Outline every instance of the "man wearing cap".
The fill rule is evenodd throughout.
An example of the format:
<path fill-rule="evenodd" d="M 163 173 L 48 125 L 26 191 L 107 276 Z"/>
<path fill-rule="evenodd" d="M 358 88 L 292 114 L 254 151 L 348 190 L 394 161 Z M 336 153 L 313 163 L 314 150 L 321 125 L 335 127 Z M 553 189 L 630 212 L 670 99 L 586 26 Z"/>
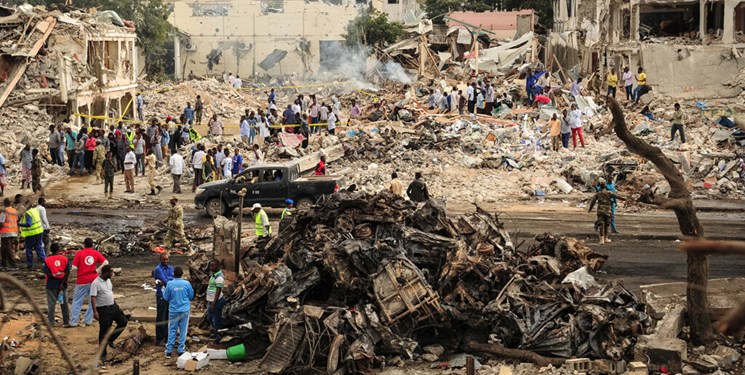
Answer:
<path fill-rule="evenodd" d="M 252 207 L 252 213 L 255 219 L 255 228 L 256 236 L 260 238 L 265 237 L 271 237 L 272 232 L 269 220 L 267 215 L 260 203 L 255 203 Z"/>
<path fill-rule="evenodd" d="M 166 247 L 171 246 L 175 235 L 179 244 L 187 246 L 188 242 L 184 233 L 183 214 L 183 208 L 177 204 L 179 198 L 173 197 L 170 201 L 172 207 L 169 211 L 169 217 L 161 223 L 168 226 L 167 234 L 164 241 Z"/>
<path fill-rule="evenodd" d="M 286 199 L 285 202 L 286 206 L 284 210 L 282 211 L 280 219 L 283 220 L 286 218 L 290 218 L 292 214 L 291 209 L 293 208 L 294 202 L 292 199 Z"/>

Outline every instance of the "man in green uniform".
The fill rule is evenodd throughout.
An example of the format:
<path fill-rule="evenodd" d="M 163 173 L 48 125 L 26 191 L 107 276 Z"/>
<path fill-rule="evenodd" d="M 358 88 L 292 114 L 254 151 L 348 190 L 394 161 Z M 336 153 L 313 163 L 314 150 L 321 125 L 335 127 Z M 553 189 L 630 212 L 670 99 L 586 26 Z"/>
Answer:
<path fill-rule="evenodd" d="M 162 222 L 169 227 L 164 241 L 166 247 L 171 246 L 175 236 L 178 243 L 184 246 L 188 244 L 188 240 L 186 238 L 184 233 L 183 212 L 183 208 L 178 203 L 178 198 L 172 197 L 170 201 L 172 207 L 169 211 L 169 215 L 167 219 Z"/>
<path fill-rule="evenodd" d="M 588 211 L 589 213 L 597 202 L 597 220 L 599 228 L 599 244 L 603 245 L 603 244 L 612 242 L 607 238 L 611 217 L 611 208 L 613 198 L 618 199 L 618 196 L 617 196 L 606 189 L 606 183 L 604 179 L 598 180 L 599 190 L 592 199 Z"/>
<path fill-rule="evenodd" d="M 42 197 L 44 194 L 41 183 L 42 167 L 42 161 L 39 155 L 39 149 L 33 149 L 32 154 L 33 156 L 31 169 L 32 179 L 32 191 L 35 193 L 39 192 Z"/>

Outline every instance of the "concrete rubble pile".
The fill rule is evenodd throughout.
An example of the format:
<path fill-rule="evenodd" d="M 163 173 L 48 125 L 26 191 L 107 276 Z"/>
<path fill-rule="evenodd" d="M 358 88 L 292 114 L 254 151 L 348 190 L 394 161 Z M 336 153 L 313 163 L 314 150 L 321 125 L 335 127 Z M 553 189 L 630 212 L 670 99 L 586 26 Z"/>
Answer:
<path fill-rule="evenodd" d="M 417 359 L 433 362 L 459 352 L 471 341 L 487 342 L 558 358 L 577 356 L 625 360 L 631 357 L 636 336 L 644 333 L 651 323 L 642 305 L 632 293 L 617 284 L 597 282 L 590 273 L 602 267 L 608 255 L 598 254 L 573 238 L 561 238 L 548 234 L 539 236 L 523 251 L 518 250 L 497 217 L 482 210 L 459 217 L 448 217 L 443 208 L 431 202 L 419 207 L 384 190 L 376 195 L 347 191 L 322 198 L 312 210 L 300 211 L 278 236 L 251 246 L 242 259 L 242 275 L 225 291 L 226 301 L 223 316 L 231 343 L 243 342 L 261 362 L 260 370 L 272 373 L 317 369 L 331 373 L 358 373 L 383 366 L 386 362 Z M 205 259 L 193 258 L 189 270 L 198 291 L 204 290 L 208 275 Z"/>

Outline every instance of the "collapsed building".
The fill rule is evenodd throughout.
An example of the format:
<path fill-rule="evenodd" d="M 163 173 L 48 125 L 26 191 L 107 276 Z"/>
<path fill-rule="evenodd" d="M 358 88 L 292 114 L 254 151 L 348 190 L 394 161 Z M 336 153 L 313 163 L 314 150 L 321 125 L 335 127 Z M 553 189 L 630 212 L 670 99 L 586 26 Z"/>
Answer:
<path fill-rule="evenodd" d="M 734 97 L 742 92 L 741 81 L 738 76 L 745 66 L 745 2 L 738 0 L 713 1 L 697 0 L 598 0 L 586 1 L 554 0 L 554 24 L 546 54 L 545 64 L 555 72 L 561 69 L 568 71 L 577 66 L 576 75 L 589 76 L 595 72 L 601 78 L 613 67 L 619 72 L 627 66 L 635 73 L 640 66 L 646 70 L 649 84 L 662 95 L 679 98 L 709 98 Z"/>
<path fill-rule="evenodd" d="M 0 56 L 0 106 L 11 107 L 30 105 L 43 108 L 58 120 L 71 119 L 78 123 L 96 116 L 119 118 L 127 115 L 133 118 L 137 104 L 134 98 L 137 90 L 138 60 L 135 29 L 131 22 L 122 20 L 116 13 L 109 11 L 91 13 L 79 10 L 62 11 L 24 5 L 14 9 L 0 8 L 0 36 L 3 40 Z"/>

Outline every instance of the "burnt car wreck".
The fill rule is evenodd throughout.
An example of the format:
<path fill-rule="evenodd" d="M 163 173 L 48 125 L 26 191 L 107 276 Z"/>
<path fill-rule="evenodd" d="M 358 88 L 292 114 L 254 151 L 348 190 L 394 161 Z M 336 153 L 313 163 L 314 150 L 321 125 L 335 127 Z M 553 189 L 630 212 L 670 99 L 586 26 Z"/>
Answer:
<path fill-rule="evenodd" d="M 240 278 L 227 289 L 223 318 L 230 344 L 245 343 L 254 359 L 261 358 L 260 370 L 272 373 L 295 373 L 318 372 L 333 374 L 365 373 L 384 366 L 390 358 L 419 359 L 428 345 L 439 345 L 445 350 L 436 357 L 461 352 L 490 353 L 543 364 L 561 365 L 567 358 L 582 357 L 618 360 L 632 358 L 636 337 L 650 329 L 651 320 L 636 296 L 618 284 L 597 282 L 591 274 L 602 267 L 608 255 L 596 253 L 576 239 L 556 237 L 547 233 L 528 241 L 515 239 L 506 231 L 498 216 L 478 208 L 475 213 L 449 218 L 444 208 L 431 201 L 420 207 L 385 190 L 375 196 L 346 191 L 322 198 L 312 209 L 299 211 L 277 236 L 244 249 Z M 197 283 L 205 283 L 206 257 L 192 259 L 191 267 Z"/>

